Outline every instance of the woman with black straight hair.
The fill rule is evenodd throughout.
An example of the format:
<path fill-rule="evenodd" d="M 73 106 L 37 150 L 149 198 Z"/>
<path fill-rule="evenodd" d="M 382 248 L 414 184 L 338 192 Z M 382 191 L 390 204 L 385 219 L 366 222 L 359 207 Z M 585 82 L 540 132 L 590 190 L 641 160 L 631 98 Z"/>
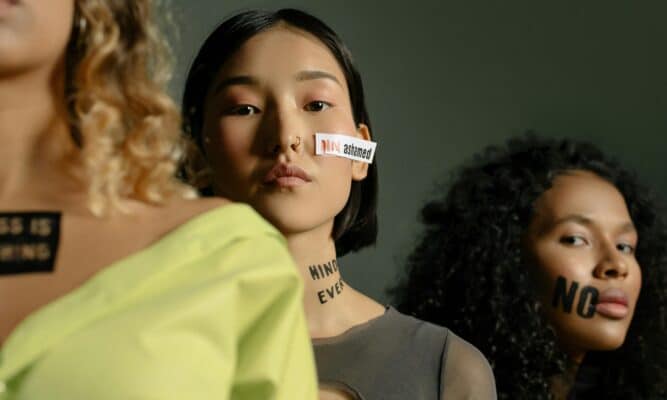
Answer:
<path fill-rule="evenodd" d="M 377 163 L 351 159 L 342 152 L 334 156 L 320 154 L 318 134 L 333 134 L 333 140 L 370 148 L 371 126 L 365 103 L 362 81 L 348 50 L 334 31 L 317 18 L 298 10 L 285 9 L 274 12 L 252 10 L 238 14 L 224 21 L 206 40 L 193 63 L 186 84 L 183 103 L 186 126 L 204 157 L 203 164 L 191 156 L 192 164 L 207 167 L 190 169 L 189 178 L 205 193 L 211 193 L 250 204 L 283 233 L 305 283 L 305 307 L 310 333 L 313 338 L 322 398 L 387 399 L 496 398 L 493 377 L 487 362 L 476 349 L 446 329 L 404 315 L 380 304 L 352 288 L 341 277 L 337 257 L 374 244 L 377 236 Z"/>

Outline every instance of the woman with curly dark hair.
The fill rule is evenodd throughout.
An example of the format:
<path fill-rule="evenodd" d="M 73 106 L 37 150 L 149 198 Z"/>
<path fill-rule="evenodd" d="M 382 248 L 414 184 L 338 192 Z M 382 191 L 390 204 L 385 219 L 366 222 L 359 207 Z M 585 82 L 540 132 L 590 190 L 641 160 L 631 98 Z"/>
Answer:
<path fill-rule="evenodd" d="M 667 376 L 664 340 L 666 316 L 665 289 L 667 282 L 667 231 L 652 197 L 632 174 L 591 144 L 567 140 L 541 139 L 531 135 L 510 140 L 504 147 L 489 147 L 459 171 L 444 196 L 428 203 L 421 211 L 426 230 L 408 260 L 409 275 L 393 292 L 401 311 L 450 327 L 482 351 L 494 367 L 499 399 L 575 399 L 590 398 L 619 399 L 664 399 Z"/>

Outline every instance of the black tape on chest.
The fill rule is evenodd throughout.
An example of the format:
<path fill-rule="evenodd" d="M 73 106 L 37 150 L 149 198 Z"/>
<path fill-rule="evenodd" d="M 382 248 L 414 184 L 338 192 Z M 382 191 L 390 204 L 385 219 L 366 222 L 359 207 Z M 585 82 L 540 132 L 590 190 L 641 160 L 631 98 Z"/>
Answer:
<path fill-rule="evenodd" d="M 32 273 L 44 273 L 53 272 L 55 265 L 60 237 L 61 212 L 14 212 L 12 213 L 0 213 L 0 275 L 6 275 Z"/>

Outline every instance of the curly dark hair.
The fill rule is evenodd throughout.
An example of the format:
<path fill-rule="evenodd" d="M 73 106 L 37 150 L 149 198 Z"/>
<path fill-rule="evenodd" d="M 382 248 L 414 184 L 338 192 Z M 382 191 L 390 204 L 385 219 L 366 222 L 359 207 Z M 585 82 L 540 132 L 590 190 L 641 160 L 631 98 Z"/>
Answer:
<path fill-rule="evenodd" d="M 444 196 L 426 204 L 421 213 L 425 230 L 418 244 L 407 260 L 407 276 L 391 292 L 399 310 L 425 320 L 447 326 L 480 349 L 490 361 L 495 373 L 499 399 L 551 399 L 550 377 L 563 372 L 566 365 L 566 355 L 558 348 L 554 331 L 540 313 L 540 307 L 529 282 L 521 240 L 533 216 L 533 207 L 537 198 L 551 186 L 555 177 L 568 171 L 581 170 L 592 172 L 612 183 L 624 197 L 639 237 L 636 257 L 642 269 L 643 282 L 634 317 L 623 345 L 615 351 L 588 353 L 583 365 L 593 364 L 600 373 L 599 384 L 594 388 L 595 398 L 616 399 L 648 399 L 667 398 L 666 386 L 667 376 L 665 340 L 667 271 L 667 231 L 655 198 L 648 189 L 639 184 L 637 177 L 589 143 L 570 140 L 545 139 L 529 134 L 509 140 L 503 147 L 488 147 L 455 174 L 451 183 L 440 188 Z"/>

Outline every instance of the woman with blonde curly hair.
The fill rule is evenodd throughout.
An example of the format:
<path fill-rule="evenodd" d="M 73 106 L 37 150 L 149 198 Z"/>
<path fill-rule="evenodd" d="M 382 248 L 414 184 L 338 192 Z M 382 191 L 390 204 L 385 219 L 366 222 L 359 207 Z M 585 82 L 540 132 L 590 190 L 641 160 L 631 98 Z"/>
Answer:
<path fill-rule="evenodd" d="M 248 207 L 220 199 L 192 200 L 193 191 L 173 178 L 185 146 L 180 134 L 179 111 L 165 92 L 167 51 L 151 19 L 151 0 L 0 0 L 0 241 L 0 399 L 251 399 L 315 398 L 315 373 L 301 306 L 301 283 L 280 235 Z"/>

